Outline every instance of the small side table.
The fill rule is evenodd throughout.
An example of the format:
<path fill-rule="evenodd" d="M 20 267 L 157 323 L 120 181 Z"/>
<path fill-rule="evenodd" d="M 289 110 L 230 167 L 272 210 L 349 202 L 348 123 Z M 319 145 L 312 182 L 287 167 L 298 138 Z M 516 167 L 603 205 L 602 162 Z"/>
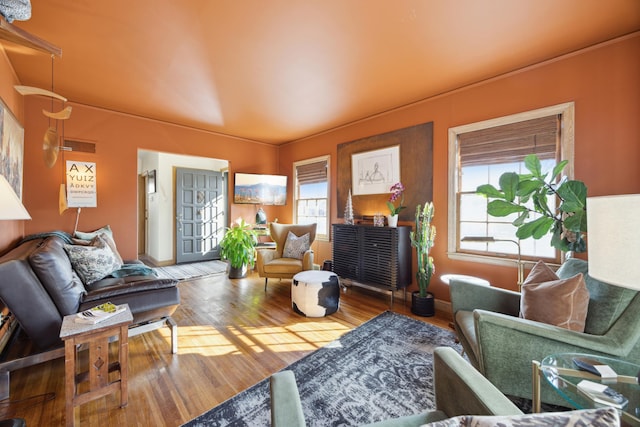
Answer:
<path fill-rule="evenodd" d="M 622 425 L 640 426 L 640 385 L 638 385 L 637 376 L 640 366 L 630 362 L 602 356 L 578 353 L 561 353 L 547 356 L 540 362 L 532 360 L 532 406 L 532 412 L 541 412 L 541 385 L 540 378 L 544 378 L 549 385 L 572 407 L 576 409 L 595 408 L 598 404 L 581 394 L 577 388 L 577 384 L 584 379 L 604 384 L 623 394 L 629 401 L 626 407 L 621 412 Z M 577 369 L 573 362 L 574 357 L 580 357 L 599 360 L 603 365 L 609 365 L 618 375 L 617 379 L 608 381 L 588 372 Z"/>
<path fill-rule="evenodd" d="M 66 405 L 66 426 L 74 426 L 75 421 L 74 412 L 75 407 L 95 399 L 120 390 L 120 407 L 126 406 L 128 401 L 127 379 L 128 373 L 128 327 L 133 321 L 132 314 L 127 304 L 126 310 L 104 321 L 94 324 L 79 323 L 75 321 L 76 315 L 69 315 L 64 317 L 59 337 L 65 342 L 65 383 Z M 79 352 L 88 347 L 89 353 L 88 372 L 77 373 L 77 360 Z M 111 362 L 109 355 L 109 342 L 116 338 L 119 343 L 117 360 Z M 78 385 L 88 381 L 88 391 L 78 394 Z M 119 372 L 119 379 L 109 381 L 109 372 Z"/>

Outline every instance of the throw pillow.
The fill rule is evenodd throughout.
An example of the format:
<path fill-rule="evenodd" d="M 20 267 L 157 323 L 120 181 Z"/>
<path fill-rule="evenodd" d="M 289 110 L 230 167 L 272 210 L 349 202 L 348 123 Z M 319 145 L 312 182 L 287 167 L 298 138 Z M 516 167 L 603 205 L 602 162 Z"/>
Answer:
<path fill-rule="evenodd" d="M 107 276 L 112 272 L 120 268 L 121 264 L 111 249 L 104 240 L 97 236 L 91 246 L 71 245 L 64 246 L 73 267 L 85 285 L 88 285 Z"/>
<path fill-rule="evenodd" d="M 303 259 L 305 252 L 310 249 L 310 237 L 309 232 L 299 237 L 289 231 L 285 243 L 283 251 L 283 258 L 290 258 Z"/>
<path fill-rule="evenodd" d="M 551 269 L 539 261 L 534 267 L 522 286 L 521 306 L 520 311 L 523 318 L 557 326 L 574 331 L 583 332 L 585 324 L 589 301 L 589 294 L 587 290 L 583 275 L 579 273 L 567 279 L 559 279 Z"/>
<path fill-rule="evenodd" d="M 434 422 L 420 426 L 423 427 L 505 427 L 528 426 L 550 427 L 561 426 L 567 427 L 590 426 L 614 426 L 619 425 L 620 421 L 618 412 L 613 407 L 603 408 L 578 410 L 563 412 L 556 412 L 503 416 L 483 416 L 465 415 Z"/>
<path fill-rule="evenodd" d="M 106 225 L 101 228 L 93 231 L 91 232 L 87 232 L 75 231 L 74 235 L 73 237 L 84 240 L 89 241 L 90 241 L 97 236 L 103 233 L 106 233 L 112 236 L 112 231 L 110 227 L 110 225 Z"/>
<path fill-rule="evenodd" d="M 94 245 L 93 243 L 96 239 L 100 239 L 106 243 L 113 253 L 119 263 L 119 264 L 123 264 L 123 260 L 118 251 L 114 240 L 111 233 L 101 233 L 93 239 L 91 244 Z"/>

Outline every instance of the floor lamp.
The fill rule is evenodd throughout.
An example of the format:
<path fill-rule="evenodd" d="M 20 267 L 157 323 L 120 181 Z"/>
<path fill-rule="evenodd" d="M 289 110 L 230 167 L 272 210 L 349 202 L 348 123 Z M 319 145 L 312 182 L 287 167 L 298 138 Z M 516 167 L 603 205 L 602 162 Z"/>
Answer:
<path fill-rule="evenodd" d="M 518 250 L 517 255 L 517 280 L 518 288 L 521 287 L 524 280 L 524 264 L 522 263 L 521 254 L 520 244 L 518 240 L 507 239 L 495 238 L 491 236 L 466 236 L 461 239 L 462 242 L 481 242 L 485 243 L 500 242 L 510 242 L 516 244 Z"/>

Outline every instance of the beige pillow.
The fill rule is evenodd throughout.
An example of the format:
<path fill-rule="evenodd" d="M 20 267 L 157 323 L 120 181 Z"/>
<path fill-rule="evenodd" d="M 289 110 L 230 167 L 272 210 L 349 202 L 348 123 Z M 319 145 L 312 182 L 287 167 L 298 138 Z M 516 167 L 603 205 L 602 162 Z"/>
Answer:
<path fill-rule="evenodd" d="M 520 314 L 523 318 L 553 325 L 578 332 L 584 332 L 589 300 L 589 294 L 582 273 L 577 274 L 567 279 L 559 279 L 551 269 L 542 262 L 538 262 L 531 271 L 522 287 Z"/>

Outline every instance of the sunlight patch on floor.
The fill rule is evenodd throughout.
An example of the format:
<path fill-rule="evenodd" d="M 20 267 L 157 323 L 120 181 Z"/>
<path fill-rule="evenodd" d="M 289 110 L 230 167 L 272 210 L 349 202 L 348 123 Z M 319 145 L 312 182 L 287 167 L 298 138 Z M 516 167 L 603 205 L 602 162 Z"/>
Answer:
<path fill-rule="evenodd" d="M 317 321 L 319 322 L 302 322 L 289 325 L 278 326 L 244 327 L 229 327 L 224 334 L 213 326 L 179 326 L 178 331 L 178 354 L 199 354 L 205 356 L 217 356 L 250 352 L 262 353 L 266 351 L 275 352 L 312 351 L 331 343 L 345 333 L 351 329 L 337 322 Z M 168 343 L 171 337 L 168 331 L 159 330 Z"/>

